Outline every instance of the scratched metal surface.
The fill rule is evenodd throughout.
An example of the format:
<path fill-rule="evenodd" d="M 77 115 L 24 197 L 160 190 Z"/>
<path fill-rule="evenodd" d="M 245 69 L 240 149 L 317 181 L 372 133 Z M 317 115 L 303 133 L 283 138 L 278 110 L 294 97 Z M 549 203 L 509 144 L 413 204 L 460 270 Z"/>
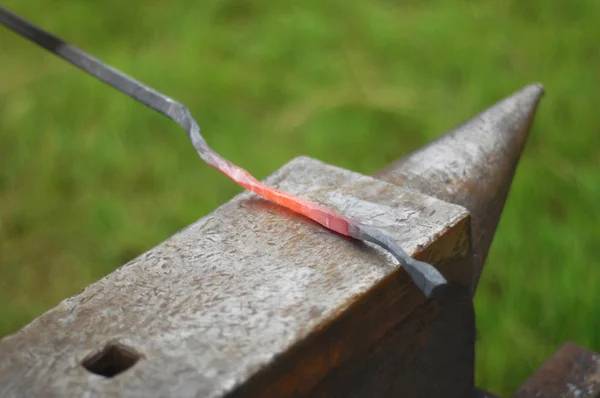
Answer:
<path fill-rule="evenodd" d="M 600 398 L 600 354 L 586 349 L 568 341 L 551 357 L 518 389 L 513 398 Z"/>
<path fill-rule="evenodd" d="M 445 201 L 463 206 L 471 212 L 474 260 L 474 269 L 473 291 L 476 288 L 504 206 L 518 162 L 525 145 L 538 104 L 544 92 L 542 84 L 532 84 L 504 99 L 458 127 L 377 172 L 374 176 L 384 181 L 429 195 Z"/>
<path fill-rule="evenodd" d="M 0 397 L 23 396 L 137 396 L 220 397 L 232 390 L 308 334 L 331 321 L 360 296 L 397 268 L 391 256 L 372 245 L 346 239 L 245 192 L 185 229 L 84 290 L 78 295 L 67 299 L 17 333 L 0 341 Z M 367 177 L 305 158 L 297 158 L 266 179 L 274 186 L 336 208 L 369 224 L 387 229 L 411 255 L 429 246 L 469 215 L 465 209 Z M 110 340 L 117 340 L 141 353 L 144 357 L 128 371 L 109 379 L 90 373 L 80 365 L 81 359 L 99 350 Z"/>

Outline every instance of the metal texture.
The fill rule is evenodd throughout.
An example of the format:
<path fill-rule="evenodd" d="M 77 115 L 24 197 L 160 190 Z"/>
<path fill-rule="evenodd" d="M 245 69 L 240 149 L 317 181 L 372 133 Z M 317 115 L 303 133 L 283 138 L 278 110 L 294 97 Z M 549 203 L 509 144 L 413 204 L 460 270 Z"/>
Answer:
<path fill-rule="evenodd" d="M 390 254 L 376 246 L 330 233 L 309 220 L 264 200 L 246 191 L 213 212 L 51 310 L 15 334 L 0 340 L 0 397 L 57 397 L 74 396 L 281 397 L 306 396 L 333 372 L 356 362 L 412 315 L 414 326 L 422 323 L 418 308 L 434 309 L 457 300 L 426 300 Z M 401 242 L 411 256 L 436 264 L 452 285 L 467 286 L 471 276 L 468 266 L 470 216 L 464 208 L 374 179 L 305 158 L 297 158 L 269 177 L 266 182 L 293 193 L 302 193 L 310 199 L 343 212 L 372 227 L 381 228 Z M 419 367 L 435 367 L 436 342 L 418 343 L 419 333 L 391 342 L 411 348 L 411 357 L 419 357 L 419 346 L 431 349 L 427 362 L 414 366 L 411 373 L 396 367 L 396 377 L 418 372 Z M 445 311 L 445 328 L 437 326 L 426 330 L 463 339 L 470 333 L 458 332 L 453 312 Z M 461 301 L 467 314 L 464 318 L 467 330 L 474 331 L 471 300 Z M 464 367 L 473 365 L 469 350 L 457 350 L 471 362 Z M 455 355 L 457 345 L 443 344 L 453 350 L 447 355 Z M 119 374 L 118 366 L 132 367 Z M 370 376 L 379 372 L 379 367 L 372 367 Z M 449 357 L 441 363 L 457 364 Z M 414 378 L 404 378 L 405 383 L 415 383 Z"/>
<path fill-rule="evenodd" d="M 471 214 L 475 273 L 472 285 L 474 294 L 506 200 L 517 164 L 524 147 L 536 109 L 544 91 L 541 84 L 532 84 L 501 101 L 455 129 L 377 172 L 374 176 L 384 181 L 420 192 L 467 208 Z"/>
<path fill-rule="evenodd" d="M 367 226 L 347 216 L 336 212 L 331 209 L 305 199 L 302 192 L 295 196 L 283 191 L 275 189 L 259 181 L 248 172 L 219 155 L 207 143 L 202 136 L 199 126 L 186 106 L 113 68 L 75 47 L 56 37 L 0 6 L 0 22 L 13 30 L 107 84 L 156 111 L 171 119 L 184 129 L 198 154 L 206 163 L 214 167 L 239 185 L 269 200 L 305 216 L 338 233 L 377 244 L 391 252 L 398 261 L 404 266 L 415 283 L 426 296 L 430 297 L 434 289 L 443 285 L 447 282 L 433 266 L 411 258 L 393 238 L 380 229 Z"/>
<path fill-rule="evenodd" d="M 537 372 L 518 389 L 513 398 L 600 398 L 600 354 L 590 351 L 571 342 L 567 342 L 551 357 L 547 360 Z"/>

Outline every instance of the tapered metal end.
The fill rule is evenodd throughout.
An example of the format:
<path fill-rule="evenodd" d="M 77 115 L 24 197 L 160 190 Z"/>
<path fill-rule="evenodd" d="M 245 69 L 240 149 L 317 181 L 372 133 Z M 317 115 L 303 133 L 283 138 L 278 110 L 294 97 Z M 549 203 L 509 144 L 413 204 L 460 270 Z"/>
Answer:
<path fill-rule="evenodd" d="M 418 191 L 445 201 L 463 206 L 470 211 L 472 218 L 472 240 L 474 259 L 474 277 L 472 289 L 474 293 L 506 200 L 517 164 L 524 147 L 539 102 L 544 92 L 542 84 L 532 84 L 506 98 L 457 128 L 377 172 L 375 177 L 391 183 Z"/>

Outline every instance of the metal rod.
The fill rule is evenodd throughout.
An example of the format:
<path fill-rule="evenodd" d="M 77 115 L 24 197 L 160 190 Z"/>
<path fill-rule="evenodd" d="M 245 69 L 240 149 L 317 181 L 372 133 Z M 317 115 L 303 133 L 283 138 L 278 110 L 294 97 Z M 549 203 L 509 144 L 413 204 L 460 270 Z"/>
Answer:
<path fill-rule="evenodd" d="M 4 8 L 0 6 L 0 22 L 14 31 L 116 89 L 171 119 L 184 129 L 200 157 L 208 164 L 217 169 L 241 186 L 267 199 L 305 216 L 333 231 L 358 239 L 369 241 L 379 245 L 391 252 L 394 256 L 407 271 L 415 283 L 428 298 L 436 287 L 446 284 L 446 280 L 432 265 L 414 260 L 386 233 L 339 214 L 331 209 L 268 186 L 254 178 L 251 174 L 222 157 L 212 150 L 202 136 L 199 126 L 186 106 L 130 77 L 27 21 Z"/>

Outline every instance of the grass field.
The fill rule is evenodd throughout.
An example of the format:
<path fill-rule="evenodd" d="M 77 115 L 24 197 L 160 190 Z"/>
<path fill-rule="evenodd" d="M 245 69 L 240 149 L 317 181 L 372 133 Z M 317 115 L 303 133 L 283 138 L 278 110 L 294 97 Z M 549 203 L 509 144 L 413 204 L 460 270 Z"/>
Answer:
<path fill-rule="evenodd" d="M 157 1 L 5 0 L 3 5 L 188 105 L 200 124 L 209 143 L 222 154 L 262 178 L 295 156 L 305 155 L 368 174 L 453 127 L 530 82 L 542 82 L 547 88 L 483 275 L 476 301 L 478 319 L 477 384 L 507 396 L 567 339 L 600 351 L 600 111 L 597 104 L 600 91 L 600 1 L 463 1 L 249 0 Z M 70 295 L 173 234 L 240 192 L 239 188 L 201 162 L 178 126 L 88 76 L 0 27 L 0 336 L 11 333 Z"/>

